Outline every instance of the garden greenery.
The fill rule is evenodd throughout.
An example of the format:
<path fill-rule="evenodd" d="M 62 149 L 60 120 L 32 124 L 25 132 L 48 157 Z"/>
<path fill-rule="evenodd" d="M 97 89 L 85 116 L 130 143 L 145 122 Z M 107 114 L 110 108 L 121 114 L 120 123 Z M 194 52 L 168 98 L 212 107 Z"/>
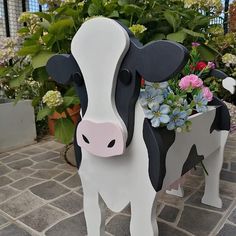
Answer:
<path fill-rule="evenodd" d="M 59 91 L 65 103 L 53 108 L 60 111 L 75 104 L 78 100 L 73 90 L 68 86 L 62 86 L 55 83 L 46 73 L 45 66 L 49 58 L 56 54 L 70 53 L 70 45 L 72 38 L 83 22 L 89 19 L 100 15 L 118 20 L 131 29 L 137 38 L 144 44 L 153 40 L 166 39 L 175 41 L 184 44 L 187 48 L 191 48 L 191 42 L 199 42 L 198 52 L 202 60 L 211 61 L 220 56 L 217 46 L 212 38 L 217 36 L 211 33 L 209 25 L 214 18 L 219 16 L 222 8 L 220 0 L 206 0 L 204 1 L 184 0 L 89 0 L 85 1 L 77 0 L 40 0 L 40 4 L 47 4 L 48 10 L 44 12 L 27 13 L 23 13 L 19 19 L 19 21 L 22 25 L 18 33 L 20 44 L 16 47 L 12 47 L 10 52 L 5 51 L 0 62 L 0 84 L 6 91 L 6 93 L 9 97 L 19 99 L 27 97 L 33 100 L 32 104 L 35 106 L 38 114 L 38 120 L 42 120 L 53 112 L 53 109 L 49 109 L 42 101 L 43 96 L 49 91 Z M 60 129 L 59 134 L 67 133 L 65 141 L 62 136 L 55 137 L 65 143 L 70 142 L 73 136 L 72 122 L 68 116 L 62 120 L 58 121 L 57 129 Z M 35 88 L 29 93 L 25 94 L 28 89 L 28 85 L 34 83 Z M 0 47 L 9 49 L 8 42 Z"/>

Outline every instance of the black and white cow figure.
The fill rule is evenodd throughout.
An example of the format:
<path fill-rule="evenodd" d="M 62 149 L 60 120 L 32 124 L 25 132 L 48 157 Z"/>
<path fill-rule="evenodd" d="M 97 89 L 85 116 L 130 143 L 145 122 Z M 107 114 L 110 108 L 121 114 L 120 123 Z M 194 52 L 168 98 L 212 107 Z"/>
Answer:
<path fill-rule="evenodd" d="M 158 191 L 165 189 L 196 165 L 199 161 L 203 161 L 209 174 L 205 181 L 205 192 L 201 202 L 221 209 L 222 202 L 219 196 L 219 175 L 222 165 L 224 148 L 230 127 L 230 119 L 228 111 L 224 104 L 215 97 L 207 113 L 193 115 L 191 119 L 192 123 L 192 131 L 187 133 L 178 133 L 161 128 L 153 128 L 145 117 L 141 106 L 137 101 L 139 96 L 141 76 L 150 82 L 161 82 L 166 81 L 182 70 L 188 59 L 188 51 L 179 44 L 168 41 L 158 41 L 142 46 L 127 28 L 114 20 L 102 17 L 98 17 L 87 21 L 83 24 L 74 37 L 71 46 L 72 55 L 57 55 L 51 58 L 47 65 L 47 70 L 50 76 L 58 82 L 64 84 L 73 82 L 81 99 L 82 113 L 82 118 L 77 127 L 74 141 L 77 162 L 84 192 L 84 211 L 86 220 L 88 236 L 105 236 L 103 201 L 113 211 L 118 212 L 131 203 L 131 215 L 130 232 L 132 236 L 158 236 L 158 229 L 155 212 L 156 208 L 155 199 Z M 225 74 L 214 69 L 211 73 L 215 76 L 225 78 Z"/>

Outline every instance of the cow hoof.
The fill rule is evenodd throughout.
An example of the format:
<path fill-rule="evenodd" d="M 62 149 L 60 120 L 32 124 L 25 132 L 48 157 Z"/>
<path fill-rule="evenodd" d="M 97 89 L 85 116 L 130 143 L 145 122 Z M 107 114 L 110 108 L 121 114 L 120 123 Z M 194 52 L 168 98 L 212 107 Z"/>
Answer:
<path fill-rule="evenodd" d="M 201 201 L 202 203 L 210 206 L 218 208 L 222 208 L 222 202 L 221 198 L 217 197 L 213 198 L 215 197 L 209 196 L 211 197 L 203 196 L 202 200 Z"/>

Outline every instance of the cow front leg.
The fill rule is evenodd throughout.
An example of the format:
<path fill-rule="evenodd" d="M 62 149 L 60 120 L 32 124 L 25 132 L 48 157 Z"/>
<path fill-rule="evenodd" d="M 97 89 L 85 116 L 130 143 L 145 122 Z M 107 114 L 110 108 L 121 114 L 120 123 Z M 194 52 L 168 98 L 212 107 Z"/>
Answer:
<path fill-rule="evenodd" d="M 87 236 L 105 236 L 105 208 L 104 203 L 99 194 L 99 193 L 88 188 L 83 186 L 84 198 L 84 213 L 86 222 L 87 230 Z"/>
<path fill-rule="evenodd" d="M 204 195 L 202 199 L 202 203 L 219 208 L 222 208 L 222 201 L 219 195 L 219 189 L 220 173 L 222 166 L 223 163 L 224 149 L 227 139 L 228 135 L 228 131 L 221 131 L 221 144 L 220 148 L 204 160 L 203 162 L 205 166 L 208 173 L 208 176 L 205 172 L 205 188 Z"/>
<path fill-rule="evenodd" d="M 158 228 L 157 224 L 156 215 L 157 201 L 155 201 L 156 195 L 156 193 L 151 199 L 149 195 L 149 197 L 140 198 L 140 196 L 136 196 L 138 198 L 133 201 L 131 201 L 131 215 L 130 230 L 131 236 L 158 236 Z"/>

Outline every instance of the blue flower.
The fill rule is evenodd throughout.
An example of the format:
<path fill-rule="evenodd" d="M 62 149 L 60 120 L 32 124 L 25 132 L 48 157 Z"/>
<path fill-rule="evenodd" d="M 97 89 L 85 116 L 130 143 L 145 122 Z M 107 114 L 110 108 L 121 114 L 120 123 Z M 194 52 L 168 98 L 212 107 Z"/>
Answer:
<path fill-rule="evenodd" d="M 197 112 L 205 112 L 209 109 L 207 108 L 208 100 L 205 98 L 204 98 L 202 93 L 197 94 L 199 95 L 194 95 L 193 98 L 194 104 L 195 102 Z"/>
<path fill-rule="evenodd" d="M 178 127 L 182 127 L 185 123 L 188 117 L 188 115 L 186 111 L 180 111 L 180 109 L 179 108 L 175 108 L 170 116 L 170 121 L 167 125 L 167 129 L 169 130 L 173 130 Z"/>
<path fill-rule="evenodd" d="M 145 117 L 151 120 L 151 123 L 153 127 L 159 127 L 161 123 L 166 124 L 170 121 L 170 117 L 168 115 L 169 111 L 170 113 L 170 108 L 169 106 L 164 104 L 160 106 L 159 104 L 155 104 L 150 107 L 150 109 L 145 109 L 144 112 L 145 113 Z"/>
<path fill-rule="evenodd" d="M 150 106 L 154 104 L 159 104 L 163 102 L 164 100 L 164 98 L 161 90 L 160 89 L 156 89 L 150 86 L 147 86 L 144 91 L 143 89 L 140 93 L 140 95 L 139 100 L 142 106 L 145 107 Z"/>

